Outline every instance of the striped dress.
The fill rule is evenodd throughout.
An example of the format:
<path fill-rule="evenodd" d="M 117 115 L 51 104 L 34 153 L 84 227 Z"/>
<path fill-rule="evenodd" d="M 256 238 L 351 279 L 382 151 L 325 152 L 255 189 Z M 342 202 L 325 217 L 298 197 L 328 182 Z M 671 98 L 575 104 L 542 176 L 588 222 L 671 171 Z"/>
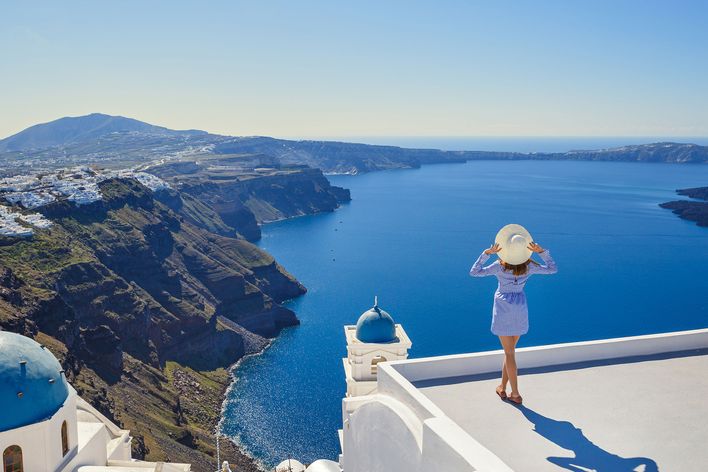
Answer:
<path fill-rule="evenodd" d="M 526 334 L 529 328 L 528 315 L 528 307 L 524 287 L 529 277 L 534 274 L 553 274 L 557 272 L 557 267 L 548 250 L 538 254 L 545 263 L 541 265 L 529 264 L 527 273 L 517 277 L 510 271 L 505 271 L 498 260 L 485 267 L 484 263 L 489 259 L 489 255 L 482 253 L 469 271 L 471 276 L 480 277 L 493 275 L 497 277 L 498 286 L 494 296 L 491 331 L 498 336 L 514 336 Z"/>

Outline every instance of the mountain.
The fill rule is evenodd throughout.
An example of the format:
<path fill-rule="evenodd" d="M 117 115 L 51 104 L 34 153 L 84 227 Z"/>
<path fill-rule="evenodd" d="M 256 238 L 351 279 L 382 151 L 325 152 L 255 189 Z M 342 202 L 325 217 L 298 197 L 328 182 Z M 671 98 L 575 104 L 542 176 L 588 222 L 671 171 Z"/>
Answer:
<path fill-rule="evenodd" d="M 119 116 L 112 116 L 99 113 L 77 117 L 65 117 L 50 122 L 35 125 L 7 138 L 0 140 L 0 151 L 26 151 L 34 149 L 44 149 L 56 146 L 65 146 L 75 143 L 96 140 L 113 133 L 138 133 L 157 136 L 191 136 L 208 134 L 203 131 L 194 130 L 178 131 L 172 130 L 133 119 Z"/>
<path fill-rule="evenodd" d="M 74 118 L 64 118 L 48 123 L 31 127 L 0 142 L 0 174 L 11 175 L 42 171 L 80 165 L 97 165 L 116 168 L 150 165 L 155 163 L 213 156 L 260 155 L 270 156 L 281 165 L 305 165 L 320 169 L 326 173 L 344 173 L 353 174 L 390 169 L 417 168 L 423 165 L 438 163 L 457 163 L 475 160 L 593 160 L 682 163 L 708 163 L 708 147 L 686 143 L 651 143 L 596 150 L 575 150 L 557 153 L 534 153 L 475 151 L 446 151 L 435 149 L 409 149 L 399 147 L 328 141 L 288 140 L 262 136 L 244 137 L 222 136 L 199 131 L 176 131 L 123 117 L 93 114 Z"/>

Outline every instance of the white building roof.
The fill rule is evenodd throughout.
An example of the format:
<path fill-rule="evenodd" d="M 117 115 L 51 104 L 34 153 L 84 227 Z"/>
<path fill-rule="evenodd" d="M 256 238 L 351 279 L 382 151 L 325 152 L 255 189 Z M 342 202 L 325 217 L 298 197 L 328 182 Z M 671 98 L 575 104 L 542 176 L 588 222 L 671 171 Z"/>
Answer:
<path fill-rule="evenodd" d="M 495 393 L 504 352 L 498 351 L 391 362 L 379 367 L 377 397 L 395 399 L 422 423 L 442 422 L 439 435 L 451 449 L 468 458 L 469 470 L 503 471 L 533 471 L 559 470 L 559 464 L 574 465 L 583 470 L 655 470 L 653 463 L 661 470 L 703 471 L 708 463 L 708 421 L 708 404 L 704 396 L 708 389 L 708 376 L 698 374 L 708 372 L 708 331 L 702 330 L 518 349 L 516 358 L 521 370 L 520 387 L 525 406 L 519 407 L 501 401 Z M 424 431 L 420 441 L 427 441 Z"/>

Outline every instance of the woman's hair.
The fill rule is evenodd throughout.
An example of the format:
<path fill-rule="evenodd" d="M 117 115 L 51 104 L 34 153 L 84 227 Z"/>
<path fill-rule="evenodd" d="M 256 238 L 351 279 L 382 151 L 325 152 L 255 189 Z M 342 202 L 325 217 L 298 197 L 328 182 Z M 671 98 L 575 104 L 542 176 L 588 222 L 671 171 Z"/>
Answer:
<path fill-rule="evenodd" d="M 500 262 L 504 271 L 512 271 L 514 276 L 521 276 L 527 273 L 529 264 L 539 265 L 537 262 L 529 258 L 527 261 L 521 264 L 514 265 L 501 261 Z"/>

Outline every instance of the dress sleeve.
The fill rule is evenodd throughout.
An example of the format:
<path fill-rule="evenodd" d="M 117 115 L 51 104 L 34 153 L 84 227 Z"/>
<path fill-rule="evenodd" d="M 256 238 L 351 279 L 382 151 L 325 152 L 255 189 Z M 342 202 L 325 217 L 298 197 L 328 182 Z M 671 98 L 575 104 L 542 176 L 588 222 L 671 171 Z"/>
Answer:
<path fill-rule="evenodd" d="M 492 275 L 496 275 L 499 271 L 500 267 L 498 260 L 489 265 L 485 267 L 482 265 L 491 257 L 483 252 L 479 257 L 472 267 L 470 271 L 470 276 L 476 277 L 480 277 Z"/>
<path fill-rule="evenodd" d="M 531 264 L 529 267 L 529 274 L 553 274 L 557 273 L 557 266 L 549 251 L 547 250 L 538 254 L 545 264 L 535 265 L 537 264 Z"/>

